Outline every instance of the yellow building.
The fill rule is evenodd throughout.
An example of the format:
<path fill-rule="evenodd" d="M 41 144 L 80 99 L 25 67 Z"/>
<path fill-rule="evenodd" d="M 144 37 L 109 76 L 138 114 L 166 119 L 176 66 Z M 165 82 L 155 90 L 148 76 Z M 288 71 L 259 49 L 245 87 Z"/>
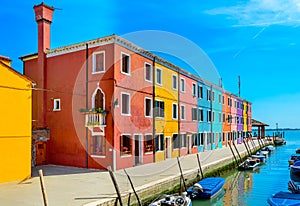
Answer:
<path fill-rule="evenodd" d="M 32 81 L 27 78 L 10 67 L 11 60 L 9 58 L 0 56 L 0 115 L 0 183 L 12 181 L 20 181 L 31 177 L 31 135 L 32 89 Z"/>
<path fill-rule="evenodd" d="M 243 122 L 244 120 L 243 127 L 243 131 L 246 132 L 248 131 L 247 118 L 248 118 L 247 109 L 248 105 L 247 107 L 248 103 L 245 101 L 243 101 L 243 120 L 244 118 Z"/>
<path fill-rule="evenodd" d="M 155 119 L 156 137 L 159 136 L 163 139 L 164 143 L 159 145 L 163 145 L 163 148 L 160 148 L 155 154 L 155 161 L 161 161 L 167 158 L 173 158 L 179 156 L 179 146 L 178 123 L 178 86 L 178 73 L 172 70 L 160 63 L 155 62 L 155 67 L 154 77 L 155 89 L 155 109 L 156 107 L 155 115 Z M 156 142 L 161 142 L 160 140 Z"/>

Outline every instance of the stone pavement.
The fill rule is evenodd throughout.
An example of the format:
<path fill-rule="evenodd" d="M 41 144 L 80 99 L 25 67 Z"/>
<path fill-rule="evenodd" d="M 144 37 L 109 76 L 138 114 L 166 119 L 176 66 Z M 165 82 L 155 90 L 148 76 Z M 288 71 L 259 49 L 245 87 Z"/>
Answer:
<path fill-rule="evenodd" d="M 85 205 L 89 206 L 96 205 L 110 205 L 116 197 L 116 193 L 109 174 L 107 171 L 50 165 L 45 165 L 34 168 L 32 178 L 22 182 L 13 182 L 0 184 L 0 205 L 27 206 L 43 205 L 42 192 L 41 193 L 39 178 L 37 172 L 41 168 L 43 171 L 46 190 L 49 206 Z M 134 167 L 126 169 L 135 187 L 136 191 L 146 191 L 148 188 L 159 185 L 163 182 L 167 182 L 172 179 L 179 182 L 179 177 L 180 173 L 176 158 L 172 158 L 161 162 L 148 164 Z M 234 159 L 229 147 L 223 147 L 223 148 L 210 151 L 200 152 L 200 159 L 202 168 L 206 171 L 223 165 L 233 161 Z M 196 155 L 193 154 L 185 156 L 179 158 L 184 175 L 193 173 L 194 175 L 199 169 Z M 130 184 L 123 170 L 119 170 L 114 172 L 122 194 L 127 195 L 131 189 Z M 237 145 L 240 154 L 246 154 L 246 150 L 244 144 Z M 258 147 L 258 143 L 255 141 L 256 147 Z"/>

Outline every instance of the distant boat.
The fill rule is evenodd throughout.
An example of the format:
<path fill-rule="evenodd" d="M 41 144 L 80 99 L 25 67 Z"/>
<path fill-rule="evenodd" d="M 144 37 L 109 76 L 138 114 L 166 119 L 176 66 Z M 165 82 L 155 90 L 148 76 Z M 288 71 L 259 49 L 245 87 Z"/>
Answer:
<path fill-rule="evenodd" d="M 192 199 L 208 199 L 212 198 L 216 196 L 222 191 L 224 183 L 225 183 L 225 179 L 220 177 L 208 177 L 210 178 L 205 178 L 192 186 L 188 188 L 187 192 L 188 196 Z"/>
<path fill-rule="evenodd" d="M 280 137 L 275 137 L 274 140 L 274 144 L 277 145 L 282 145 L 286 144 L 286 140 L 284 138 Z"/>
<path fill-rule="evenodd" d="M 260 160 L 256 158 L 250 158 L 248 157 L 245 161 L 238 166 L 238 170 L 242 171 L 247 170 L 255 170 L 260 164 Z"/>
<path fill-rule="evenodd" d="M 265 162 L 266 160 L 266 156 L 262 153 L 260 154 L 253 155 L 250 157 L 255 158 L 256 158 L 260 160 L 260 162 Z"/>
<path fill-rule="evenodd" d="M 297 149 L 296 150 L 296 154 L 300 154 L 300 148 L 299 148 Z"/>
<path fill-rule="evenodd" d="M 288 159 L 289 165 L 293 165 L 295 161 L 296 161 L 300 160 L 300 154 L 292 154 L 289 160 Z"/>
<path fill-rule="evenodd" d="M 186 192 L 184 192 L 181 196 L 179 195 L 165 195 L 167 194 L 161 195 L 148 206 L 192 206 L 192 202 L 190 198 L 188 197 Z"/>

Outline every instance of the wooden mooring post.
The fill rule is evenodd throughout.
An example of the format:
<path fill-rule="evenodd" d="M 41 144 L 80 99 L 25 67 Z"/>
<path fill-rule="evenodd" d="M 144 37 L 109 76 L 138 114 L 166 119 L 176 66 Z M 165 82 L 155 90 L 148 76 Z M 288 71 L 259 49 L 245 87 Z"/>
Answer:
<path fill-rule="evenodd" d="M 231 151 L 235 160 L 237 166 L 239 166 L 237 160 L 237 159 L 231 146 L 231 142 L 228 143 L 228 144 Z"/>
<path fill-rule="evenodd" d="M 243 142 L 249 156 L 251 156 L 251 153 L 250 153 L 248 148 L 246 142 L 245 138 L 243 138 Z"/>
<path fill-rule="evenodd" d="M 177 160 L 180 172 L 181 176 L 181 179 L 183 182 L 184 189 L 186 192 L 187 188 L 185 182 L 185 181 L 182 170 L 180 163 L 179 157 L 177 157 Z"/>
<path fill-rule="evenodd" d="M 236 146 L 233 140 L 233 145 L 238 155 L 240 161 L 237 162 L 242 162 L 242 159 Z"/>
<path fill-rule="evenodd" d="M 201 179 L 205 178 L 204 177 L 203 171 L 201 165 L 200 159 L 200 155 L 201 154 L 197 153 L 197 157 L 199 169 L 201 174 Z"/>
<path fill-rule="evenodd" d="M 120 206 L 124 206 L 123 205 L 121 197 L 121 194 L 116 180 L 112 171 L 111 167 L 109 165 L 107 168 L 108 170 L 113 183 L 118 197 L 117 198 L 115 203 L 116 205 L 118 200 L 120 204 Z"/>
<path fill-rule="evenodd" d="M 124 171 L 127 176 L 130 183 L 132 189 L 135 195 L 138 202 L 138 205 L 141 206 L 142 205 L 139 198 L 138 194 L 137 194 L 131 179 L 129 175 L 128 174 L 124 168 Z M 130 198 L 128 202 L 129 202 L 128 205 L 130 202 Z"/>
<path fill-rule="evenodd" d="M 44 206 L 48 206 L 48 201 L 45 187 L 44 182 L 43 173 L 41 168 L 38 172 L 39 172 L 40 183 L 43 197 Z"/>

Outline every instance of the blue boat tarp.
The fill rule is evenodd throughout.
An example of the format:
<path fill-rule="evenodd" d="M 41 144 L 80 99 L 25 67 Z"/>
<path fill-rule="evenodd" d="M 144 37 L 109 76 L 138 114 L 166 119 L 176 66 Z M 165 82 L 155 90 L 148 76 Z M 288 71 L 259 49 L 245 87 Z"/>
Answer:
<path fill-rule="evenodd" d="M 293 206 L 300 205 L 300 194 L 295 194 L 293 193 L 280 191 L 268 199 L 268 203 L 273 206 Z"/>
<path fill-rule="evenodd" d="M 195 186 L 191 186 L 187 191 L 188 195 L 193 199 L 211 198 L 212 197 L 216 194 L 222 189 L 225 182 L 225 179 L 220 177 L 208 177 L 210 178 L 206 178 L 198 182 L 199 186 L 200 184 L 204 192 L 200 192 L 195 195 L 195 190 L 193 190 Z"/>

